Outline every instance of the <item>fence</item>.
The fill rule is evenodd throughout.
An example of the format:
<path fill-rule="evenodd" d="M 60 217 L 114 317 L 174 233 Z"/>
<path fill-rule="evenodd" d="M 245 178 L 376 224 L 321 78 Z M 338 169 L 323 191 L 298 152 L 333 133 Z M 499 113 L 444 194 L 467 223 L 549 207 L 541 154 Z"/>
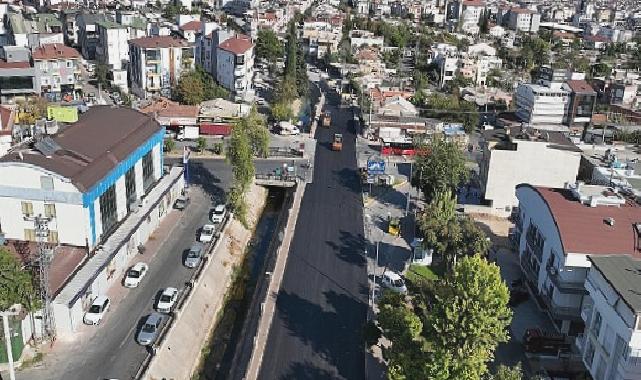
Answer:
<path fill-rule="evenodd" d="M 242 339 L 237 346 L 231 368 L 229 379 L 245 379 L 247 368 L 254 350 L 260 322 L 264 309 L 264 305 L 268 297 L 268 293 L 271 276 L 258 276 L 256 284 L 253 294 L 251 303 L 247 311 L 247 318 L 244 323 L 242 333 Z M 278 217 L 277 224 L 271 241 L 267 251 L 264 266 L 264 272 L 269 274 L 273 273 L 277 259 L 279 250 L 283 242 L 283 238 L 285 231 L 292 209 L 295 190 L 293 191 L 288 191 L 283 204 L 282 209 Z M 242 344 L 251 340 L 250 346 Z"/>
<path fill-rule="evenodd" d="M 268 157 L 285 157 L 292 158 L 303 157 L 303 151 L 286 147 L 270 147 L 268 153 Z"/>
<path fill-rule="evenodd" d="M 168 334 L 185 306 L 204 271 L 207 267 L 211 256 L 218 246 L 231 217 L 231 213 L 227 213 L 221 224 L 219 229 L 210 243 L 207 248 L 206 253 L 196 269 L 185 283 L 183 288 L 178 297 L 174 310 L 169 313 L 169 320 L 162 327 L 157 339 L 148 351 L 146 357 L 140 365 L 136 373 L 133 377 L 135 380 L 143 379 L 149 367 L 158 347 L 162 345 Z"/>

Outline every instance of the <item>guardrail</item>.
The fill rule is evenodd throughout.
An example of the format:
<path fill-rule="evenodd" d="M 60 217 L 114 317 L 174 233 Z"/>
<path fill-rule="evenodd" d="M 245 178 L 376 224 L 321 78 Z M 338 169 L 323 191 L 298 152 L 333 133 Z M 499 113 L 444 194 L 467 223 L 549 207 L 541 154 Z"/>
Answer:
<path fill-rule="evenodd" d="M 147 354 L 132 379 L 137 380 L 143 379 L 155 355 L 158 348 L 162 346 L 169 332 L 177 320 L 199 281 L 203 272 L 207 268 L 210 258 L 224 235 L 224 231 L 228 224 L 231 217 L 231 213 L 227 213 L 212 241 L 208 244 L 204 256 L 196 269 L 184 284 L 184 288 L 181 290 L 174 309 L 169 314 L 169 320 L 162 327 L 158 337 L 154 344 L 148 349 Z"/>
<path fill-rule="evenodd" d="M 246 341 L 251 337 L 251 350 L 244 351 L 242 342 L 239 342 L 234 355 L 229 378 L 230 380 L 239 379 L 244 379 L 252 356 L 255 350 L 256 340 L 261 317 L 264 311 L 264 307 L 269 295 L 269 287 L 271 276 L 260 276 L 257 280 L 250 305 L 247 312 L 247 316 L 257 316 L 254 318 L 247 318 L 243 326 L 242 337 Z M 277 259 L 277 253 L 283 243 L 283 238 L 289 217 L 291 215 L 295 191 L 288 191 L 283 204 L 281 213 L 279 215 L 272 239 L 268 248 L 264 265 L 264 272 L 269 274 L 273 273 Z M 251 354 L 241 357 L 242 352 Z"/>

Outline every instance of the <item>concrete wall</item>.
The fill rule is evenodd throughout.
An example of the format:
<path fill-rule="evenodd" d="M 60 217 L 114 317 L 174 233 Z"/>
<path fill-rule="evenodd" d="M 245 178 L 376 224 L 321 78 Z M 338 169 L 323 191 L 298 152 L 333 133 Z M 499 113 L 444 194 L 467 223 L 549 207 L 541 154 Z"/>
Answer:
<path fill-rule="evenodd" d="M 580 160 L 580 152 L 556 149 L 552 148 L 550 144 L 541 142 L 517 141 L 517 150 L 485 150 L 484 154 L 489 154 L 487 175 L 487 179 L 483 190 L 485 198 L 492 201 L 492 208 L 507 208 L 517 206 L 518 202 L 515 192 L 515 186 L 523 182 L 538 186 L 555 187 L 563 188 L 567 182 L 574 183 L 578 172 Z"/>

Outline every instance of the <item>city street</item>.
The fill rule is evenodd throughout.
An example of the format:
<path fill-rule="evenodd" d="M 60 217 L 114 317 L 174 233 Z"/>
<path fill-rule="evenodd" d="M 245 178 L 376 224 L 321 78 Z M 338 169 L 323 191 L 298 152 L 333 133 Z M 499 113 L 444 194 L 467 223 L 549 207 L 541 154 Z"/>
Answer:
<path fill-rule="evenodd" d="M 161 225 L 147 245 L 148 249 L 146 253 L 132 258 L 132 264 L 138 261 L 148 262 L 150 270 L 137 289 L 126 289 L 119 284 L 112 285 L 107 294 L 112 300 L 113 306 L 107 313 L 104 321 L 99 326 L 89 326 L 83 325 L 73 341 L 57 341 L 51 351 L 45 355 L 43 362 L 35 367 L 19 372 L 17 378 L 26 380 L 43 379 L 52 380 L 117 378 L 122 379 L 130 378 L 135 374 L 146 355 L 146 348 L 137 344 L 135 338 L 143 318 L 151 312 L 159 291 L 163 288 L 171 286 L 181 289 L 194 270 L 182 266 L 183 254 L 195 240 L 198 230 L 208 219 L 208 214 L 212 204 L 209 195 L 198 189 L 192 189 L 190 193 L 191 203 L 184 212 L 173 211 Z M 215 184 L 209 190 L 216 190 Z M 210 174 L 212 181 L 217 178 Z"/>
<path fill-rule="evenodd" d="M 283 280 L 277 300 L 276 311 L 271 327 L 259 377 L 263 379 L 364 379 L 364 345 L 361 337 L 367 310 L 367 279 L 363 232 L 363 213 L 360 182 L 357 171 L 355 152 L 355 132 L 351 123 L 351 109 L 340 109 L 338 96 L 332 92 L 327 94 L 328 106 L 333 118 L 331 129 L 318 128 L 316 134 L 318 142 L 313 183 L 308 185 L 302 202 Z M 335 132 L 343 133 L 343 149 L 339 152 L 331 151 L 331 141 Z"/>

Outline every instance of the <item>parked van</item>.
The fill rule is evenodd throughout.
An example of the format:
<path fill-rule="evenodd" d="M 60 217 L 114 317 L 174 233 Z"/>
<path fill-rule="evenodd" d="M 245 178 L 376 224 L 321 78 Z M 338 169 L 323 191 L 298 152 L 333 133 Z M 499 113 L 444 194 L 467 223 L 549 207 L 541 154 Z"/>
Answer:
<path fill-rule="evenodd" d="M 296 126 L 286 121 L 282 121 L 278 123 L 277 128 L 277 132 L 281 135 L 299 135 L 300 133 L 300 129 Z"/>

